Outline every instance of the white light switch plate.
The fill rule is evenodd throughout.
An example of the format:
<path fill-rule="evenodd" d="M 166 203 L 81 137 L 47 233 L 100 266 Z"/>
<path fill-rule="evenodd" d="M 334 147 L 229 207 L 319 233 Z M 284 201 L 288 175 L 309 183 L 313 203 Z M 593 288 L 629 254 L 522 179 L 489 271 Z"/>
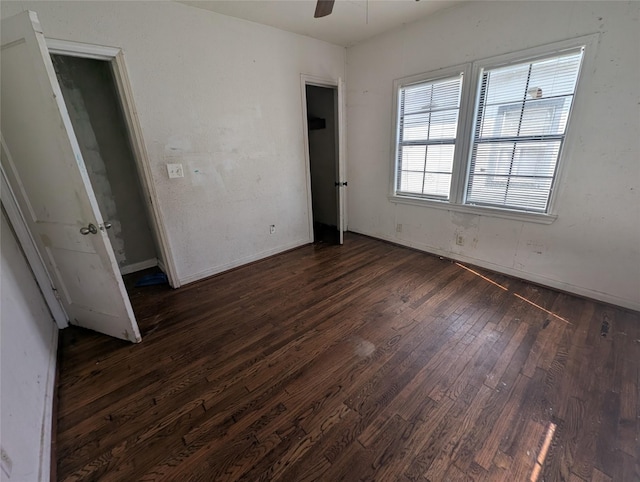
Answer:
<path fill-rule="evenodd" d="M 184 177 L 183 165 L 181 164 L 167 164 L 167 169 L 169 178 L 180 178 Z"/>

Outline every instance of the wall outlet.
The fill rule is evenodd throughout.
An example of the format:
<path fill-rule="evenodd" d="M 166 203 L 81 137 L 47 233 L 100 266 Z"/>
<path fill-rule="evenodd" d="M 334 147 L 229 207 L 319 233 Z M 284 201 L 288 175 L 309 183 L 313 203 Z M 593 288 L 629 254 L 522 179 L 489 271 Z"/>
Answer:
<path fill-rule="evenodd" d="M 0 466 L 7 478 L 10 478 L 12 469 L 12 461 L 8 454 L 4 448 L 0 447 Z"/>
<path fill-rule="evenodd" d="M 396 227 L 396 232 L 398 233 L 402 232 L 402 224 L 397 224 Z"/>
<path fill-rule="evenodd" d="M 276 230 L 276 229 L 275 225 L 270 225 L 269 230 L 270 234 L 274 234 Z"/>
<path fill-rule="evenodd" d="M 460 234 L 456 234 L 456 245 L 461 246 L 465 245 L 464 244 L 464 237 Z"/>
<path fill-rule="evenodd" d="M 181 164 L 167 164 L 167 169 L 169 178 L 183 178 L 184 176 L 183 165 Z"/>

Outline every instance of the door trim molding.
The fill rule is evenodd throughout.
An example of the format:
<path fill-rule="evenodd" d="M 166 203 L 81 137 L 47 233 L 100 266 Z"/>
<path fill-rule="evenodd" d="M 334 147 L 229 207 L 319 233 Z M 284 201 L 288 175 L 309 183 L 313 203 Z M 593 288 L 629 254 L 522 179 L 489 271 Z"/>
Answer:
<path fill-rule="evenodd" d="M 339 105 L 335 115 L 338 121 L 338 142 L 339 146 L 338 161 L 338 173 L 339 181 L 343 183 L 346 172 L 345 161 L 346 163 L 345 128 L 343 114 L 345 112 L 344 97 L 344 85 L 341 78 L 334 79 L 315 76 L 303 73 L 301 76 L 302 119 L 303 123 L 304 154 L 306 166 L 307 209 L 308 213 L 309 231 L 309 242 L 313 243 L 314 237 L 311 180 L 311 169 L 309 148 L 308 131 L 307 110 L 306 87 L 308 85 L 331 88 L 336 90 Z M 338 222 L 342 224 L 342 229 L 346 231 L 346 214 L 343 206 Z"/>
<path fill-rule="evenodd" d="M 169 283 L 173 288 L 178 288 L 180 283 L 164 219 L 158 207 L 157 196 L 151 171 L 151 167 L 142 131 L 134 101 L 133 91 L 130 83 L 123 52 L 121 48 L 95 45 L 58 39 L 45 38 L 50 53 L 91 59 L 108 61 L 112 68 L 117 92 L 119 96 L 127 130 L 130 136 L 132 150 L 143 191 L 143 195 L 151 223 L 151 227 L 159 249 L 159 260 L 167 275 Z"/>
<path fill-rule="evenodd" d="M 121 48 L 102 46 L 78 42 L 67 41 L 65 40 L 45 38 L 48 50 L 50 54 L 56 54 L 73 56 L 78 57 L 109 61 L 116 57 L 121 52 Z"/>
<path fill-rule="evenodd" d="M 7 179 L 4 166 L 0 163 L 0 198 L 8 219 L 14 231 L 48 307 L 59 329 L 63 329 L 69 326 L 67 315 L 56 295 L 51 277 L 38 250 L 27 225 L 14 193 Z M 4 139 L 0 133 L 0 143 L 3 157 L 11 164 L 10 153 L 7 148 Z"/>

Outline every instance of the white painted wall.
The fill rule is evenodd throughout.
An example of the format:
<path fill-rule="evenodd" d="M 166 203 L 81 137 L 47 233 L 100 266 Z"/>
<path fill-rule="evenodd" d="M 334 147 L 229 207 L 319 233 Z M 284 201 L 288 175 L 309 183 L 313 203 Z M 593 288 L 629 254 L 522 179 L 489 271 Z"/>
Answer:
<path fill-rule="evenodd" d="M 157 204 L 164 218 L 180 281 L 184 283 L 311 241 L 309 236 L 302 110 L 301 73 L 336 79 L 344 74 L 346 49 L 328 43 L 172 2 L 1 2 L 2 16 L 8 16 L 27 8 L 37 12 L 47 37 L 123 48 L 126 62 L 158 197 Z M 167 179 L 166 163 L 184 163 L 184 179 Z M 276 224 L 276 234 L 269 235 L 269 224 Z"/>
<path fill-rule="evenodd" d="M 349 229 L 355 231 L 479 265 L 554 287 L 640 310 L 640 128 L 640 2 L 502 2 L 472 2 L 445 10 L 428 19 L 382 35 L 347 50 L 348 117 Z M 601 32 L 593 67 L 581 80 L 581 97 L 576 100 L 570 133 L 566 141 L 565 173 L 557 198 L 557 219 L 551 226 L 422 207 L 394 204 L 388 200 L 391 158 L 392 102 L 394 79 L 587 34 Z M 467 241 L 463 247 L 455 245 L 455 233 L 461 233 Z M 403 232 L 395 232 L 400 222 Z"/>
<path fill-rule="evenodd" d="M 0 444 L 12 462 L 10 481 L 48 481 L 50 472 L 51 418 L 58 330 L 55 325 L 24 256 L 3 212 L 0 229 L 1 272 L 0 345 Z M 10 480 L 4 472 L 0 470 L 0 481 Z"/>

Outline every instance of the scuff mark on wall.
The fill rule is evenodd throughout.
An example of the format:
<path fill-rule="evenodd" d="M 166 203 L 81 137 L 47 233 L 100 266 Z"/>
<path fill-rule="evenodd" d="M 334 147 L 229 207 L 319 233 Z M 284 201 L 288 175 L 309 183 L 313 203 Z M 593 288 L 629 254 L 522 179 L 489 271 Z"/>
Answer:
<path fill-rule="evenodd" d="M 524 229 L 524 223 L 520 223 L 520 225 L 516 239 L 516 244 L 511 265 L 511 267 L 515 268 L 516 266 L 520 264 L 517 260 L 519 259 L 519 253 L 520 247 L 522 240 L 522 233 Z M 517 268 L 521 270 L 525 267 L 523 265 L 523 268 Z"/>
<path fill-rule="evenodd" d="M 235 164 L 232 160 L 224 160 L 220 162 L 216 162 L 210 154 L 196 154 L 191 153 L 180 156 L 165 156 L 165 160 L 166 164 L 175 163 L 183 164 L 186 178 L 189 182 L 191 187 L 207 187 L 209 196 L 216 196 L 227 191 L 225 178 L 233 171 Z"/>
<path fill-rule="evenodd" d="M 462 250 L 471 248 L 474 249 L 477 247 L 478 239 L 480 235 L 480 229 L 479 224 L 480 220 L 480 216 L 472 214 L 454 211 L 451 211 L 451 222 L 455 226 L 454 236 L 451 242 L 451 249 Z"/>
<path fill-rule="evenodd" d="M 180 151 L 181 152 L 189 152 L 192 150 L 191 143 L 190 139 L 186 137 L 177 135 L 169 137 L 165 146 L 165 151 L 170 152 Z"/>
<path fill-rule="evenodd" d="M 478 224 L 480 216 L 474 214 L 470 214 L 462 212 L 455 211 L 451 211 L 451 220 L 453 224 L 460 227 L 464 229 L 478 228 Z"/>
<path fill-rule="evenodd" d="M 49 459 L 51 436 L 51 400 L 53 389 L 58 331 L 17 239 L 3 211 L 1 215 L 0 239 L 1 255 L 1 297 L 2 315 L 0 321 L 0 341 L 2 389 L 0 403 L 2 407 L 2 450 L 11 456 L 11 480 L 49 480 Z M 5 471 L 2 480 L 9 480 Z M 36 470 L 41 476 L 35 479 Z"/>
<path fill-rule="evenodd" d="M 544 244 L 542 243 L 543 242 L 530 240 L 526 242 L 526 245 L 529 249 L 531 253 L 539 255 L 542 255 L 546 248 Z"/>
<path fill-rule="evenodd" d="M 49 236 L 43 233 L 40 236 L 45 247 L 50 247 L 53 245 Z"/>

